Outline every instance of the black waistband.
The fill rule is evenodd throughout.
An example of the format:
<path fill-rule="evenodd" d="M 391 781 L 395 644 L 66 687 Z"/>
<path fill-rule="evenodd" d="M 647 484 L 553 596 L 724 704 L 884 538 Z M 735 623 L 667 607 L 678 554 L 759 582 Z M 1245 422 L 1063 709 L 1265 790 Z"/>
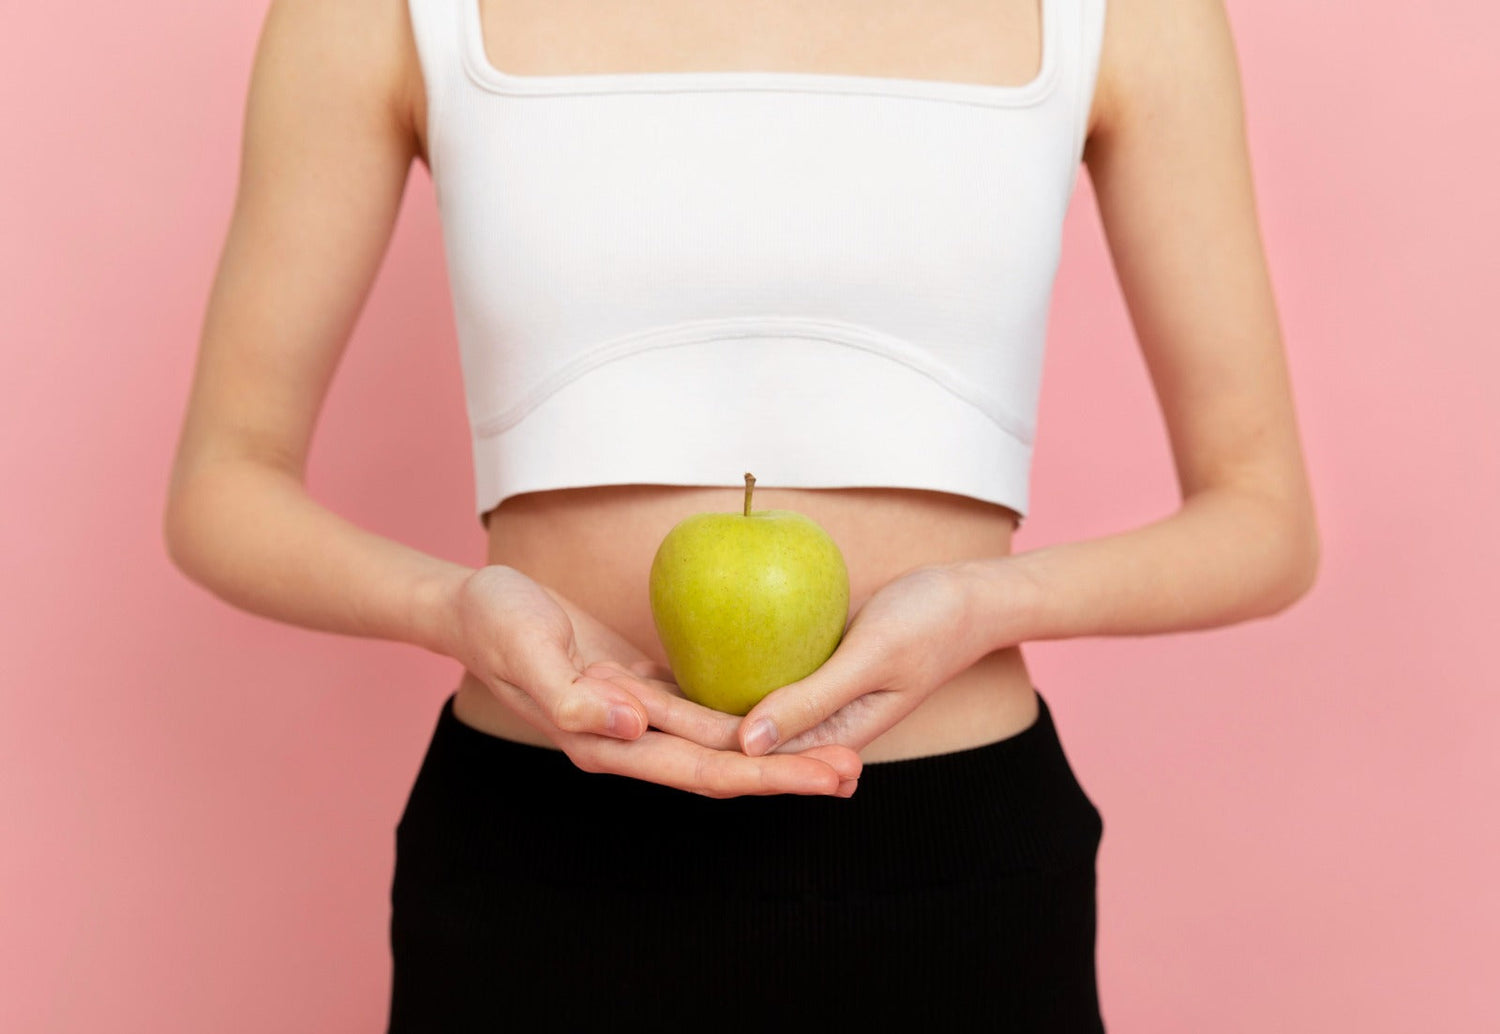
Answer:
<path fill-rule="evenodd" d="M 408 844 L 439 838 L 453 860 L 469 858 L 500 882 L 507 872 L 557 885 L 677 888 L 728 886 L 747 894 L 868 893 L 907 887 L 991 879 L 1007 873 L 1092 863 L 1103 825 L 1069 766 L 1046 702 L 1038 693 L 1039 718 L 1025 730 L 994 743 L 938 755 L 866 763 L 853 798 L 781 795 L 715 799 L 619 775 L 582 772 L 563 752 L 496 737 L 458 721 L 448 696 L 401 825 Z"/>

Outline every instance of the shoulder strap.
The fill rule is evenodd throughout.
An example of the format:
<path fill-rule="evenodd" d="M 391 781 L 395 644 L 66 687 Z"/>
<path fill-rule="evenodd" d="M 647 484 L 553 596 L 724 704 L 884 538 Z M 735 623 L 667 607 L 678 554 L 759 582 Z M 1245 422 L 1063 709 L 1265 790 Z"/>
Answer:
<path fill-rule="evenodd" d="M 1066 31 L 1064 37 L 1066 87 L 1070 95 L 1069 105 L 1072 121 L 1074 162 L 1081 162 L 1097 79 L 1102 48 L 1107 0 L 1066 0 L 1056 6 L 1067 9 L 1066 16 L 1071 23 L 1063 26 Z"/>
<path fill-rule="evenodd" d="M 455 88 L 463 78 L 463 34 L 466 5 L 476 5 L 480 0 L 408 0 L 408 9 L 427 96 L 430 122 L 434 119 L 434 112 L 444 112 Z"/>

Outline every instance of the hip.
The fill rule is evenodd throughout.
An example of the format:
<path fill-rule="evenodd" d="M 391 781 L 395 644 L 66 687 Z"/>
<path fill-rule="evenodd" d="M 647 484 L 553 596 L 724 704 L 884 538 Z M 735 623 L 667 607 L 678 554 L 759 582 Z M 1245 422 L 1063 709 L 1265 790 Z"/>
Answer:
<path fill-rule="evenodd" d="M 508 1020 L 536 1029 L 578 1029 L 646 997 L 681 1016 L 744 1016 L 763 1026 L 766 1000 L 841 1022 L 990 1018 L 1014 1030 L 1101 1031 L 1094 977 L 1095 864 L 1104 822 L 1071 768 L 1044 699 L 1033 691 L 1038 711 L 1031 725 L 998 742 L 935 755 L 867 764 L 853 798 L 787 795 L 714 799 L 621 776 L 580 771 L 560 752 L 493 737 L 457 721 L 448 697 L 397 829 L 391 929 L 395 968 L 392 1029 L 470 1029 Z"/>

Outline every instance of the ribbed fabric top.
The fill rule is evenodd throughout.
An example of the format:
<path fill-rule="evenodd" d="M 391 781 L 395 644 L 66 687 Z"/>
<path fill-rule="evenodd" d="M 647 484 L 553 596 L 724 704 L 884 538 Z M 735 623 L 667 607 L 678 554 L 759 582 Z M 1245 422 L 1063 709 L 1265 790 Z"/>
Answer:
<path fill-rule="evenodd" d="M 1065 215 L 1077 175 L 1101 49 L 1105 0 L 1041 0 L 1042 56 L 1038 75 L 1018 86 L 819 73 L 748 71 L 511 75 L 493 66 L 484 45 L 480 0 L 408 0 L 427 93 L 431 172 L 442 222 L 472 437 L 478 514 L 519 492 L 609 484 L 736 485 L 748 469 L 764 487 L 909 487 L 961 494 L 1026 512 L 1049 305 Z"/>

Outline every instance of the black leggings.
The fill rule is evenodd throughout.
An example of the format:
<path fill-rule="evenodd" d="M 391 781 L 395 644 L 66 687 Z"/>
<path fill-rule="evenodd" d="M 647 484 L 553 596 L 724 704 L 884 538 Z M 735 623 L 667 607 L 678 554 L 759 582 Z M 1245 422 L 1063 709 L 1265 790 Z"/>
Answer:
<path fill-rule="evenodd" d="M 1044 699 L 1036 723 L 994 744 L 939 755 L 866 764 L 853 798 L 783 795 L 714 799 L 628 777 L 580 771 L 562 752 L 495 737 L 458 721 L 448 696 L 397 829 L 390 934 L 394 965 L 389 1032 L 665 1030 L 758 1031 L 836 1023 L 840 1029 L 985 1030 L 1066 1034 L 1103 1031 L 1096 986 L 1096 859 L 1104 824 L 1068 764 Z"/>

